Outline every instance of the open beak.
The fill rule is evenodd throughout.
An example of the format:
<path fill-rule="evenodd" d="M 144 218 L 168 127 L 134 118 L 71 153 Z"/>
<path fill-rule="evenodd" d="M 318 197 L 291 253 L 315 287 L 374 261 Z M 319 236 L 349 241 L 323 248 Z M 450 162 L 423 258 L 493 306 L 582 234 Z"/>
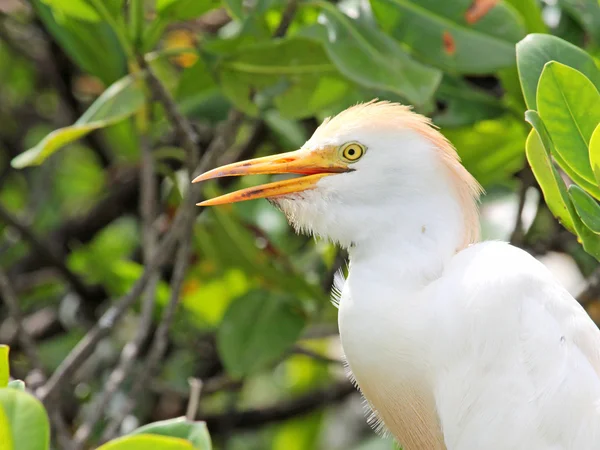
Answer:
<path fill-rule="evenodd" d="M 346 172 L 350 170 L 344 162 L 339 159 L 336 148 L 331 149 L 307 150 L 299 150 L 287 153 L 259 158 L 238 162 L 213 169 L 200 175 L 194 179 L 192 183 L 228 176 L 235 176 L 265 174 L 282 174 L 289 173 L 306 175 L 306 176 L 274 182 L 240 190 L 198 203 L 199 206 L 212 206 L 254 199 L 280 196 L 313 189 L 321 178 L 337 173 Z"/>

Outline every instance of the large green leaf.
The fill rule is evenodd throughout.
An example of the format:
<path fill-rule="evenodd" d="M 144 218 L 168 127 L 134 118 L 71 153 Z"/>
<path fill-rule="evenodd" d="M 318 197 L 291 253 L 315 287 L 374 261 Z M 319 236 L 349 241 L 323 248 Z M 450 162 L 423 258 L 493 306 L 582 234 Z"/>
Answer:
<path fill-rule="evenodd" d="M 98 450 L 194 450 L 193 445 L 188 441 L 184 439 L 148 434 L 139 434 L 141 435 L 127 436 L 108 442 L 97 449 Z"/>
<path fill-rule="evenodd" d="M 537 109 L 536 97 L 538 81 L 546 63 L 550 61 L 556 61 L 571 67 L 584 74 L 600 90 L 600 72 L 596 66 L 592 57 L 583 50 L 557 37 L 544 34 L 530 34 L 517 44 L 517 64 L 522 88 L 527 107 L 533 110 Z"/>
<path fill-rule="evenodd" d="M 93 22 L 79 20 L 72 16 L 54 14 L 50 7 L 40 0 L 30 0 L 37 16 L 71 59 L 85 71 L 99 78 L 107 85 L 111 84 L 127 74 L 127 60 L 119 42 L 110 26 L 103 21 Z M 111 10 L 115 8 L 116 0 L 107 4 Z M 61 4 L 68 3 L 72 0 L 52 1 Z"/>
<path fill-rule="evenodd" d="M 121 121 L 133 114 L 144 105 L 144 92 L 139 80 L 129 75 L 115 83 L 105 91 L 73 125 L 55 130 L 34 147 L 27 150 L 13 159 L 11 163 L 13 167 L 18 168 L 41 164 L 52 154 L 66 145 L 84 136 L 94 130 L 106 127 Z"/>
<path fill-rule="evenodd" d="M 568 191 L 577 213 L 584 225 L 588 227 L 593 232 L 600 235 L 600 207 L 597 201 L 577 185 L 570 185 Z"/>
<path fill-rule="evenodd" d="M 588 146 L 593 132 L 600 121 L 600 94 L 593 84 L 581 73 L 572 68 L 557 62 L 548 62 L 544 68 L 539 82 L 537 94 L 537 104 L 539 113 L 552 139 L 557 153 L 562 159 L 559 163 L 563 169 L 570 175 L 574 172 L 586 181 L 584 186 L 600 199 L 600 189 L 596 185 L 596 181 L 590 165 Z"/>
<path fill-rule="evenodd" d="M 2 450 L 12 450 L 14 449 L 13 445 L 13 441 L 11 433 L 10 426 L 8 419 L 2 407 L 0 405 L 0 441 L 3 445 Z"/>
<path fill-rule="evenodd" d="M 573 213 L 567 191 L 563 181 L 554 167 L 550 158 L 549 149 L 545 149 L 539 134 L 535 129 L 532 128 L 526 142 L 526 154 L 533 173 L 541 188 L 547 205 L 552 213 L 559 221 L 563 226 L 573 233 L 577 233 L 576 232 L 572 216 Z"/>
<path fill-rule="evenodd" d="M 48 450 L 50 433 L 49 428 L 48 418 L 42 404 L 34 397 L 30 394 L 16 389 L 0 389 L 0 407 L 3 411 L 8 422 L 13 442 L 12 450 Z"/>
<path fill-rule="evenodd" d="M 180 21 L 189 20 L 197 17 L 208 11 L 220 6 L 220 2 L 217 0 L 157 0 L 156 5 L 156 10 L 159 17 L 167 18 L 170 20 L 176 20 Z"/>
<path fill-rule="evenodd" d="M 276 361 L 289 349 L 300 335 L 305 323 L 304 317 L 290 298 L 267 291 L 253 291 L 235 300 L 229 307 L 224 316 L 217 333 L 217 345 L 220 355 L 227 370 L 233 377 L 240 377 L 255 372 Z"/>
<path fill-rule="evenodd" d="M 148 424 L 137 429 L 131 433 L 132 435 L 141 434 L 147 434 L 167 436 L 184 439 L 190 442 L 195 450 L 211 450 L 212 446 L 210 436 L 207 428 L 205 422 L 197 421 L 190 421 L 183 417 L 161 421 Z"/>
<path fill-rule="evenodd" d="M 537 111 L 529 110 L 525 112 L 525 121 L 529 122 L 538 133 L 545 149 L 550 152 L 552 157 L 567 173 L 571 177 L 573 181 L 580 185 L 594 189 L 594 186 L 581 176 L 575 171 L 571 170 L 562 157 L 559 152 L 557 152 L 551 137 L 545 125 Z"/>
<path fill-rule="evenodd" d="M 6 345 L 0 345 L 0 388 L 3 388 L 7 386 L 10 378 L 9 365 L 9 347 Z"/>
<path fill-rule="evenodd" d="M 595 129 L 590 140 L 589 146 L 589 150 L 590 164 L 594 173 L 597 183 L 600 187 L 600 124 L 598 124 Z"/>
<path fill-rule="evenodd" d="M 41 0 L 51 7 L 55 14 L 63 14 L 66 16 L 70 16 L 79 19 L 96 22 L 100 20 L 100 18 L 93 6 L 91 6 L 86 0 Z"/>
<path fill-rule="evenodd" d="M 481 16 L 473 13 L 472 0 L 441 1 L 437 0 L 371 0 L 373 11 L 383 29 L 389 32 L 397 39 L 408 45 L 422 60 L 451 72 L 470 73 L 489 73 L 501 68 L 513 66 L 515 54 L 514 44 L 525 35 L 525 30 L 519 14 L 506 4 L 499 2 L 494 5 Z"/>
<path fill-rule="evenodd" d="M 529 33 L 546 33 L 548 29 L 543 19 L 540 5 L 538 0 L 504 0 L 519 12 L 523 18 L 526 28 Z"/>
<path fill-rule="evenodd" d="M 291 118 L 300 118 L 313 115 L 323 108 L 335 102 L 345 94 L 348 88 L 348 82 L 341 77 L 336 68 L 330 61 L 320 45 L 306 38 L 294 37 L 294 38 L 272 41 L 238 48 L 232 53 L 218 58 L 214 62 L 219 82 L 225 95 L 242 110 L 253 115 L 258 114 L 259 106 L 267 108 L 272 102 L 284 116 Z M 255 101 L 251 101 L 254 94 Z"/>
<path fill-rule="evenodd" d="M 441 79 L 441 72 L 413 60 L 403 49 L 401 45 L 363 18 L 351 19 L 331 3 L 318 2 L 322 9 L 322 16 L 321 20 L 327 31 L 316 28 L 316 32 L 313 36 L 320 39 L 324 44 L 330 59 L 346 77 L 363 86 L 373 89 L 380 89 L 400 95 L 415 105 L 423 105 L 432 97 Z"/>
<path fill-rule="evenodd" d="M 598 43 L 600 43 L 600 6 L 598 0 L 559 0 L 560 5 L 578 21 L 589 35 Z"/>

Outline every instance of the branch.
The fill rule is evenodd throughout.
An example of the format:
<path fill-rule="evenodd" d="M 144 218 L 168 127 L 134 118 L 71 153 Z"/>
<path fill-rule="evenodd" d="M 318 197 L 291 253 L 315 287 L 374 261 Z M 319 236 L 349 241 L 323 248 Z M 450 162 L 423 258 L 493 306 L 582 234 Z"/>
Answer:
<path fill-rule="evenodd" d="M 117 300 L 102 316 L 91 330 L 85 335 L 71 352 L 66 357 L 44 386 L 38 390 L 37 395 L 42 401 L 47 402 L 52 400 L 64 383 L 68 381 L 74 373 L 87 359 L 93 352 L 99 341 L 109 334 L 111 329 L 118 323 L 125 313 L 133 304 L 144 290 L 148 282 L 167 260 L 177 240 L 177 236 L 184 225 L 181 214 L 177 214 L 170 229 L 162 239 L 159 244 L 151 262 L 145 269 L 143 273 L 128 293 Z"/>
<path fill-rule="evenodd" d="M 281 20 L 273 36 L 275 38 L 279 38 L 284 37 L 288 29 L 292 22 L 296 12 L 298 3 L 298 0 L 290 0 L 287 4 L 286 8 L 282 14 Z"/>
<path fill-rule="evenodd" d="M 110 401 L 133 370 L 142 347 L 147 338 L 152 326 L 152 317 L 154 310 L 156 289 L 160 274 L 154 273 L 146 286 L 139 325 L 134 336 L 123 348 L 117 365 L 111 373 L 105 385 L 87 419 L 76 431 L 74 437 L 75 449 L 81 448 L 89 438 L 96 425 L 101 419 Z M 150 264 L 157 242 L 157 233 L 153 226 L 157 213 L 157 190 L 155 173 L 150 141 L 147 135 L 142 135 L 140 139 L 142 149 L 140 212 L 142 218 L 143 252 L 143 261 L 145 265 Z"/>
<path fill-rule="evenodd" d="M 23 318 L 22 324 L 26 332 L 35 340 L 43 340 L 65 332 L 65 330 L 60 322 L 57 311 L 52 307 L 49 306 L 42 309 L 38 310 Z M 11 321 L 5 319 L 0 326 L 0 342 L 15 348 L 18 344 L 18 331 L 15 324 Z"/>
<path fill-rule="evenodd" d="M 108 440 L 115 436 L 122 421 L 132 410 L 146 387 L 146 383 L 162 359 L 168 344 L 168 335 L 179 301 L 180 292 L 190 260 L 191 241 L 193 233 L 195 202 L 193 191 L 189 189 L 181 209 L 185 224 L 176 258 L 171 285 L 171 291 L 169 300 L 157 329 L 142 371 L 140 376 L 129 395 L 129 402 L 122 407 L 118 417 L 107 426 L 102 437 L 102 441 Z M 191 171 L 189 180 L 191 184 Z"/>
<path fill-rule="evenodd" d="M 314 412 L 319 409 L 341 402 L 356 391 L 349 381 L 342 381 L 325 389 L 313 391 L 294 399 L 261 409 L 249 409 L 232 413 L 208 415 L 200 415 L 199 419 L 206 422 L 211 435 L 217 435 L 230 426 L 236 429 L 251 429 L 260 427 L 264 425 L 277 423 Z"/>
<path fill-rule="evenodd" d="M 520 182 L 517 211 L 513 228 L 510 239 L 510 244 L 517 246 L 522 247 L 524 242 L 525 233 L 523 229 L 522 216 L 525 204 L 527 191 L 534 183 L 534 178 L 530 168 L 527 164 L 519 174 Z"/>

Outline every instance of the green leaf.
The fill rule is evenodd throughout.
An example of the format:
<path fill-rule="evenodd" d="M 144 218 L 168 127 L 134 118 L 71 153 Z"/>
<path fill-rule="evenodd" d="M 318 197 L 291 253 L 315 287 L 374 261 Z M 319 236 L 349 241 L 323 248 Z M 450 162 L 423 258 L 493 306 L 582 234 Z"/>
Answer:
<path fill-rule="evenodd" d="M 41 0 L 45 3 L 56 13 L 64 14 L 64 15 L 88 21 L 97 22 L 101 20 L 95 9 L 84 0 Z"/>
<path fill-rule="evenodd" d="M 210 436 L 207 428 L 205 422 L 198 421 L 192 422 L 183 417 L 161 421 L 148 424 L 137 429 L 131 433 L 132 435 L 145 434 L 159 435 L 179 438 L 184 439 L 192 443 L 194 449 L 199 450 L 211 450 L 212 446 Z"/>
<path fill-rule="evenodd" d="M 575 223 L 579 240 L 583 246 L 584 250 L 595 258 L 600 261 L 600 235 L 594 233 L 590 230 L 579 220 L 575 222 Z"/>
<path fill-rule="evenodd" d="M 57 15 L 44 3 L 40 0 L 30 0 L 37 16 L 71 59 L 85 71 L 99 78 L 107 85 L 111 84 L 127 74 L 127 61 L 124 53 L 121 48 L 118 40 L 112 29 L 104 21 L 94 22 L 82 21 L 71 16 Z M 112 9 L 119 4 L 114 0 L 106 4 Z M 60 3 L 69 3 L 71 0 L 53 0 Z"/>
<path fill-rule="evenodd" d="M 567 173 L 573 181 L 582 186 L 589 187 L 595 189 L 594 185 L 590 183 L 576 172 L 570 169 L 561 156 L 557 151 L 545 125 L 537 111 L 528 110 L 525 114 L 526 121 L 530 123 L 539 134 L 545 149 L 549 152 L 552 157 Z"/>
<path fill-rule="evenodd" d="M 533 110 L 537 109 L 536 97 L 538 81 L 546 63 L 550 61 L 556 61 L 571 67 L 584 74 L 596 87 L 600 89 L 600 72 L 597 68 L 592 57 L 583 50 L 557 37 L 544 34 L 530 34 L 517 44 L 516 50 L 518 70 L 524 97 L 528 108 Z"/>
<path fill-rule="evenodd" d="M 548 31 L 546 24 L 544 23 L 540 6 L 537 0 L 504 0 L 518 11 L 523 18 L 528 32 L 531 33 L 547 33 Z"/>
<path fill-rule="evenodd" d="M 9 382 L 7 387 L 13 389 L 15 389 L 21 391 L 25 391 L 25 383 L 21 380 L 13 380 Z"/>
<path fill-rule="evenodd" d="M 576 230 L 574 225 L 572 216 L 573 212 L 565 185 L 563 181 L 553 165 L 550 156 L 549 149 L 545 148 L 536 129 L 532 129 L 530 132 L 526 142 L 526 153 L 528 161 L 535 176 L 541 188 L 547 205 L 552 213 L 559 221 L 563 226 L 576 235 Z"/>
<path fill-rule="evenodd" d="M 598 0 L 558 0 L 563 9 L 576 19 L 593 39 L 597 44 L 600 43 L 600 9 Z"/>
<path fill-rule="evenodd" d="M 578 215 L 586 226 L 593 232 L 600 235 L 600 206 L 597 201 L 577 185 L 571 185 L 568 189 L 569 194 Z"/>
<path fill-rule="evenodd" d="M 321 39 L 331 60 L 346 77 L 363 86 L 373 89 L 381 89 L 398 94 L 414 104 L 421 105 L 431 98 L 441 80 L 441 72 L 415 61 L 402 49 L 401 45 L 364 19 L 351 19 L 330 3 L 319 2 L 318 5 L 322 7 L 322 21 L 328 33 L 320 32 L 314 36 Z"/>
<path fill-rule="evenodd" d="M 584 187 L 600 199 L 600 189 L 596 185 L 595 177 L 591 168 L 588 147 L 592 134 L 600 121 L 600 94 L 594 86 L 583 74 L 572 68 L 557 62 L 548 62 L 544 68 L 538 85 L 537 100 L 538 111 L 553 141 L 555 150 L 561 158 L 560 165 L 570 176 L 574 173 L 585 180 Z"/>
<path fill-rule="evenodd" d="M 13 450 L 43 450 L 48 449 L 50 433 L 48 419 L 43 405 L 34 397 L 29 393 L 13 389 L 0 389 L 0 407 L 4 412 L 5 416 L 8 421 L 10 429 L 10 433 L 13 438 Z"/>
<path fill-rule="evenodd" d="M 220 2 L 217 0 L 157 0 L 156 5 L 156 10 L 159 16 L 172 21 L 183 21 L 193 19 L 207 12 L 220 6 Z"/>
<path fill-rule="evenodd" d="M 550 157 L 553 145 L 546 131 L 543 123 L 534 111 L 527 111 L 526 116 L 527 120 L 534 125 L 535 139 L 530 132 L 527 144 L 527 156 L 533 172 L 541 188 L 548 206 L 551 211 L 567 229 L 577 235 L 585 250 L 600 261 L 600 237 L 583 224 L 574 207 L 564 182 L 553 165 Z M 542 133 L 538 134 L 541 129 Z"/>
<path fill-rule="evenodd" d="M 234 377 L 241 377 L 255 372 L 278 360 L 294 343 L 299 336 L 305 324 L 305 319 L 295 307 L 294 302 L 289 298 L 268 291 L 253 291 L 231 303 L 223 318 L 217 333 L 217 347 L 227 371 Z"/>
<path fill-rule="evenodd" d="M 589 146 L 590 160 L 590 164 L 594 173 L 597 182 L 600 187 L 600 123 L 595 129 L 590 140 Z"/>
<path fill-rule="evenodd" d="M 141 435 L 127 436 L 108 442 L 97 449 L 98 450 L 193 450 L 194 448 L 190 442 L 183 439 L 156 435 L 140 434 Z"/>
<path fill-rule="evenodd" d="M 472 0 L 441 1 L 437 0 L 371 0 L 373 11 L 380 25 L 394 37 L 409 46 L 422 60 L 451 72 L 468 73 L 488 73 L 514 64 L 515 51 L 514 44 L 525 35 L 525 31 L 521 17 L 509 6 L 501 2 L 494 5 L 481 17 L 472 15 Z"/>
<path fill-rule="evenodd" d="M 106 90 L 73 125 L 55 130 L 34 147 L 27 150 L 13 159 L 10 164 L 16 168 L 21 168 L 34 165 L 39 165 L 55 152 L 66 145 L 84 136 L 90 132 L 120 122 L 133 114 L 144 105 L 144 93 L 139 81 L 130 75 L 115 83 Z"/>
<path fill-rule="evenodd" d="M 0 345 L 0 388 L 4 388 L 8 385 L 10 377 L 9 362 L 9 346 L 5 345 Z"/>
<path fill-rule="evenodd" d="M 245 112 L 252 115 L 257 115 L 260 109 L 269 107 L 272 102 L 283 116 L 290 118 L 301 118 L 313 115 L 325 107 L 339 100 L 348 90 L 348 83 L 341 77 L 336 68 L 331 62 L 320 45 L 305 38 L 296 37 L 287 39 L 275 40 L 264 43 L 236 48 L 234 52 L 217 58 L 213 63 L 223 94 Z M 256 103 L 251 101 L 254 93 Z"/>
<path fill-rule="evenodd" d="M 10 425 L 7 417 L 2 407 L 0 405 L 0 441 L 3 445 L 2 450 L 12 450 L 14 449 L 13 445 L 13 441 L 10 429 Z"/>

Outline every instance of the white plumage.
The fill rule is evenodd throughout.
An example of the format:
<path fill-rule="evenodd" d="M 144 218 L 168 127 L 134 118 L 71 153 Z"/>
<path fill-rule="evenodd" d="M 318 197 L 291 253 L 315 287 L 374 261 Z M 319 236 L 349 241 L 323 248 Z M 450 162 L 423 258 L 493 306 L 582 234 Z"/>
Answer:
<path fill-rule="evenodd" d="M 421 117 L 396 104 L 381 102 L 358 105 L 325 122 L 293 158 L 275 160 L 271 157 L 221 168 L 198 178 L 257 173 L 250 168 L 261 166 L 260 173 L 292 172 L 308 174 L 301 189 L 291 192 L 287 181 L 285 193 L 271 197 L 297 229 L 330 239 L 349 249 L 349 277 L 340 284 L 339 325 L 342 344 L 352 376 L 373 410 L 377 422 L 395 436 L 405 450 L 600 450 L 600 331 L 577 301 L 555 281 L 546 268 L 526 252 L 502 242 L 477 243 L 478 229 L 476 206 L 478 185 L 460 164 L 451 145 Z M 349 142 L 359 143 L 366 151 L 357 161 L 346 161 L 337 151 Z M 226 196 L 226 202 L 265 196 L 262 188 Z M 270 172 L 263 165 L 274 162 Z M 322 159 L 314 164 L 315 155 Z"/>

